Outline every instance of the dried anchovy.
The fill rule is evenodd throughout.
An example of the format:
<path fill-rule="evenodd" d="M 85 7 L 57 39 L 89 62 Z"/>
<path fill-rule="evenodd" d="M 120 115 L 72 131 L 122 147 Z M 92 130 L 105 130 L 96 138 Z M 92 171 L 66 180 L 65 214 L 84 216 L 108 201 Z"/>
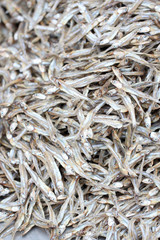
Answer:
<path fill-rule="evenodd" d="M 11 235 L 14 240 L 17 231 L 25 235 L 35 226 L 45 229 L 50 235 L 50 239 L 65 240 L 94 240 L 102 238 L 107 240 L 132 239 L 160 239 L 160 233 L 160 165 L 159 160 L 160 150 L 160 3 L 155 0 L 118 0 L 114 1 L 106 0 L 84 0 L 80 1 L 58 0 L 53 1 L 41 0 L 0 0 L 0 148 L 0 222 L 4 223 L 0 231 L 1 238 Z"/>

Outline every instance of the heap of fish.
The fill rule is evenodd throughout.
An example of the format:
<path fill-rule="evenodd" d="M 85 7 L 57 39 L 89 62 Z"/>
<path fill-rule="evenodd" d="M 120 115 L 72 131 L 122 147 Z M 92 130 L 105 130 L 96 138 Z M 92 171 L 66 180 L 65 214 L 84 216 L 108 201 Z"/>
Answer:
<path fill-rule="evenodd" d="M 108 240 L 136 240 L 140 239 L 153 240 L 160 239 L 160 85 L 160 2 L 151 0 L 84 0 L 80 1 L 72 0 L 0 0 L 0 7 L 0 184 L 0 222 L 4 223 L 0 229 L 1 239 L 12 233 L 12 240 L 18 231 L 24 235 L 35 226 L 46 229 L 49 234 L 48 239 L 63 240 L 96 240 L 100 238 Z"/>

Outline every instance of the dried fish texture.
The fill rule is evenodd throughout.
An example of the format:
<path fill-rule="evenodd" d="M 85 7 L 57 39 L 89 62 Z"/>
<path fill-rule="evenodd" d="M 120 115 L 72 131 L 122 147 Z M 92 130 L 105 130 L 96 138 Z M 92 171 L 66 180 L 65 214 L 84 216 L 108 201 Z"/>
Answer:
<path fill-rule="evenodd" d="M 57 0 L 53 1 L 45 0 L 0 0 L 0 7 L 0 184 L 0 222 L 4 224 L 0 231 L 0 239 L 10 235 L 12 239 L 16 239 L 16 233 L 26 234 L 35 226 L 45 229 L 48 233 L 48 239 L 63 240 L 94 240 L 98 239 L 115 240 L 142 240 L 156 240 L 160 238 L 160 136 L 160 2 L 155 0 L 73 0 Z"/>

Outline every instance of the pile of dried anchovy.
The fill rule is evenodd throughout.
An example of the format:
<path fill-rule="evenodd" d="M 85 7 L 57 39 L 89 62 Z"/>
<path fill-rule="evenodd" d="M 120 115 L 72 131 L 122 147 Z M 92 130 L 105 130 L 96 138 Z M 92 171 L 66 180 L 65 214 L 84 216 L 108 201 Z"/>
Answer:
<path fill-rule="evenodd" d="M 50 239 L 65 240 L 96 240 L 100 238 L 108 240 L 136 240 L 140 239 L 153 240 L 160 239 L 160 85 L 160 1 L 156 0 L 25 0 L 0 0 L 0 7 L 0 221 L 5 223 L 0 230 L 0 237 L 4 237 L 11 233 L 15 237 L 16 232 L 20 232 L 24 235 L 35 226 L 46 229 L 50 235 Z"/>

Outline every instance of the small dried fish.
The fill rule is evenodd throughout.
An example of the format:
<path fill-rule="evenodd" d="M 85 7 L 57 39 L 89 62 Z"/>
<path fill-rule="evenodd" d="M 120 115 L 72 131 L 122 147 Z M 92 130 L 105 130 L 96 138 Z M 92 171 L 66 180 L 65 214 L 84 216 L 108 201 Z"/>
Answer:
<path fill-rule="evenodd" d="M 9 235 L 14 239 L 18 231 L 25 235 L 35 226 L 46 229 L 50 239 L 82 240 L 111 239 L 119 240 L 160 239 L 159 219 L 160 185 L 160 165 L 159 161 L 160 149 L 160 47 L 159 39 L 160 27 L 159 19 L 160 9 L 159 1 L 147 0 L 120 0 L 116 1 L 108 0 L 55 1 L 39 0 L 20 1 L 2 0 L 0 4 L 0 143 L 0 221 L 3 225 L 0 231 L 1 239 Z"/>
<path fill-rule="evenodd" d="M 44 192 L 45 195 L 51 199 L 49 200 L 56 201 L 56 197 L 55 195 L 49 187 L 41 180 L 35 172 L 31 169 L 27 163 L 28 162 L 24 162 L 24 165 L 29 173 L 31 175 L 32 179 L 38 188 L 40 188 L 41 191 Z"/>
<path fill-rule="evenodd" d="M 19 150 L 17 154 L 19 158 L 19 170 L 21 178 L 21 201 L 22 203 L 25 202 L 26 199 L 28 194 L 28 178 L 26 170 L 24 166 L 24 158 L 21 150 Z"/>

